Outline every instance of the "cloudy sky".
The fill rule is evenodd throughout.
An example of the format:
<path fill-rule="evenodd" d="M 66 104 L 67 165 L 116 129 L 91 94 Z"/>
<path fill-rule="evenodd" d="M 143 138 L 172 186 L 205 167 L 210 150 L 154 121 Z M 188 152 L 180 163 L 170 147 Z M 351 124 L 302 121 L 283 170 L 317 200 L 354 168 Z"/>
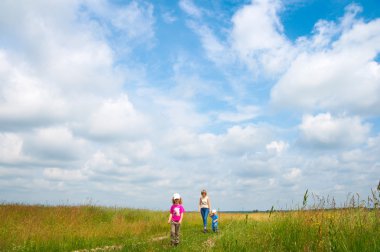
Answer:
<path fill-rule="evenodd" d="M 380 3 L 376 0 L 299 0 L 163 1 L 49 0 L 23 1 L 6 0 L 0 2 L 0 201 L 51 204 L 81 204 L 90 202 L 94 204 L 163 209 L 169 208 L 171 193 L 182 193 L 187 210 L 195 209 L 201 188 L 208 188 L 214 207 L 226 210 L 268 209 L 273 205 L 278 208 L 298 205 L 306 188 L 318 195 L 333 196 L 342 204 L 350 193 L 358 193 L 364 197 L 377 185 L 380 176 Z"/>

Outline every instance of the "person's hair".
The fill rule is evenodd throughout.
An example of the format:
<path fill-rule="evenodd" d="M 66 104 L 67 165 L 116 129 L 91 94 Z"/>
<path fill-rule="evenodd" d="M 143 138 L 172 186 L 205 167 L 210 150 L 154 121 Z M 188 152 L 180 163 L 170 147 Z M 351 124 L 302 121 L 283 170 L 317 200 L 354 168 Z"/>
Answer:
<path fill-rule="evenodd" d="M 181 197 L 179 200 L 179 204 L 182 204 L 183 202 Z M 172 203 L 175 204 L 175 200 L 176 199 L 172 198 Z"/>
<path fill-rule="evenodd" d="M 207 196 L 207 192 L 204 188 L 201 192 L 201 194 L 202 196 L 204 192 Z"/>

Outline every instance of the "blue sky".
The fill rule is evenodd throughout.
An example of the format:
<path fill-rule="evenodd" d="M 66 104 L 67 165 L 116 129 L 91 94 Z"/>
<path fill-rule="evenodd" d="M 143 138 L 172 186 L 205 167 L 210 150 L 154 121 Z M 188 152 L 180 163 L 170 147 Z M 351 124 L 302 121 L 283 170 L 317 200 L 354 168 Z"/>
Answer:
<path fill-rule="evenodd" d="M 359 193 L 364 199 L 379 182 L 380 160 L 380 6 L 378 1 L 314 0 L 193 1 L 92 1 L 88 0 L 52 1 L 39 0 L 32 2 L 4 1 L 0 2 L 0 200 L 6 202 L 57 204 L 79 204 L 88 203 L 157 209 L 167 209 L 173 192 L 182 194 L 187 210 L 195 209 L 200 190 L 207 187 L 215 207 L 226 210 L 242 210 L 296 207 L 307 188 L 316 195 L 334 197 L 342 205 L 350 194 Z"/>

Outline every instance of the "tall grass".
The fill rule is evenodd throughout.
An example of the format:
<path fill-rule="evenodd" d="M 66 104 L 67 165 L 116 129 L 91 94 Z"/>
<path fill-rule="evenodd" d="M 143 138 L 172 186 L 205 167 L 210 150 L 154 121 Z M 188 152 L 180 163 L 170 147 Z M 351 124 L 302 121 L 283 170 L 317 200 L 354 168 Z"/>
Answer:
<path fill-rule="evenodd" d="M 348 209 L 346 210 L 336 210 L 326 211 L 322 210 L 310 211 L 280 212 L 275 213 L 266 221 L 262 222 L 254 221 L 246 223 L 239 221 L 232 222 L 215 248 L 220 251 L 328 251 L 380 251 L 379 212 L 371 211 L 364 209 Z"/>
<path fill-rule="evenodd" d="M 302 207 L 297 210 L 289 211 L 274 211 L 273 206 L 266 221 L 252 221 L 244 222 L 237 220 L 231 222 L 228 226 L 228 228 L 214 249 L 220 251 L 372 251 L 380 251 L 380 209 L 379 211 L 380 187 L 376 191 L 372 190 L 372 196 L 365 200 L 361 200 L 358 194 L 352 195 L 342 207 L 337 208 L 333 198 L 326 198 L 313 194 L 310 206 L 308 189 L 304 194 Z"/>
<path fill-rule="evenodd" d="M 152 233 L 166 233 L 167 227 L 163 221 L 167 216 L 162 212 L 156 212 L 144 210 L 121 209 L 113 208 L 106 208 L 91 206 L 61 206 L 57 207 L 37 206 L 15 205 L 0 205 L 0 219 L 2 223 L 0 227 L 0 250 L 31 251 L 68 251 L 76 249 L 95 247 L 117 243 L 124 243 L 129 240 L 133 242 L 136 238 L 143 239 Z"/>
<path fill-rule="evenodd" d="M 181 245 L 177 248 L 171 248 L 169 240 L 169 226 L 167 222 L 168 212 L 89 206 L 37 206 L 10 204 L 0 205 L 0 251 L 73 251 L 77 250 L 90 251 L 90 249 L 99 248 L 95 251 L 108 251 L 114 249 L 121 251 L 165 251 L 175 249 L 182 251 L 372 251 L 380 251 L 380 213 L 379 206 L 380 190 L 372 192 L 370 200 L 363 201 L 356 194 L 349 198 L 343 208 L 336 208 L 335 200 L 305 193 L 301 208 L 297 210 L 283 212 L 272 209 L 270 213 L 239 214 L 235 213 L 220 213 L 220 233 L 216 234 L 211 233 L 203 234 L 200 213 L 186 213 L 182 227 Z"/>

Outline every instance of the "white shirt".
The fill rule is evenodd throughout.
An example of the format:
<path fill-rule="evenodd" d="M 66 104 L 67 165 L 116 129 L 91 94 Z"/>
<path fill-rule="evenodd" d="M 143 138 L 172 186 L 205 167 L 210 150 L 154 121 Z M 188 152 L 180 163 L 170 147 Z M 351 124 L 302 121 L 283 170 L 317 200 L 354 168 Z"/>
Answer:
<path fill-rule="evenodd" d="M 208 196 L 204 196 L 206 197 L 201 197 L 200 200 L 200 208 L 209 208 L 208 203 Z"/>

